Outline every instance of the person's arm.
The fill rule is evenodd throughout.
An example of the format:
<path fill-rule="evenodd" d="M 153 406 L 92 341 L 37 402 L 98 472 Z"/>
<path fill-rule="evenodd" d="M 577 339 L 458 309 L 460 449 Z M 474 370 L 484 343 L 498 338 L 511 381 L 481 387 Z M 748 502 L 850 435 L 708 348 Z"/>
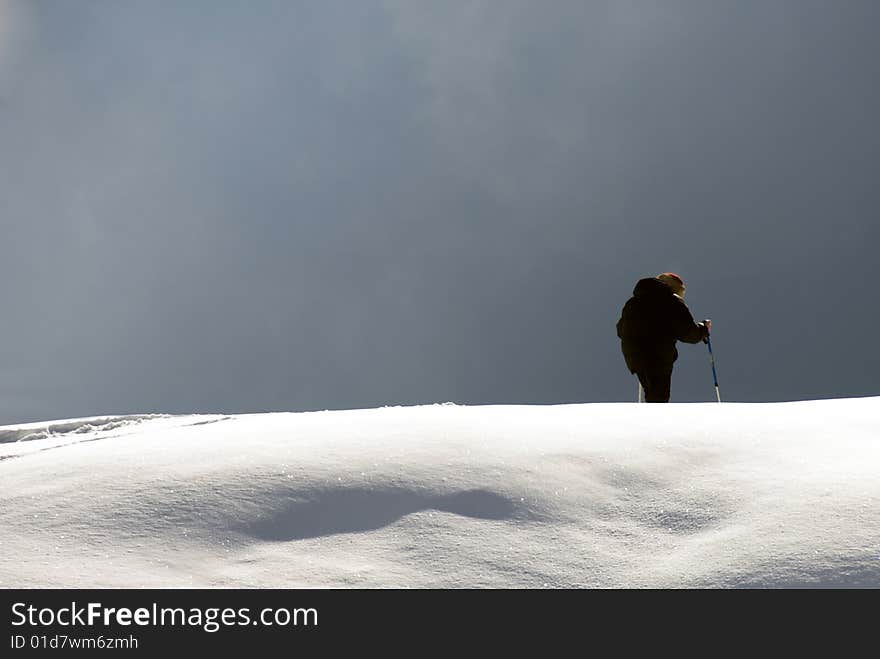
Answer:
<path fill-rule="evenodd" d="M 701 322 L 695 322 L 692 315 L 684 301 L 678 300 L 676 318 L 676 339 L 682 342 L 696 344 L 705 339 L 709 334 L 709 328 L 707 321 Z"/>

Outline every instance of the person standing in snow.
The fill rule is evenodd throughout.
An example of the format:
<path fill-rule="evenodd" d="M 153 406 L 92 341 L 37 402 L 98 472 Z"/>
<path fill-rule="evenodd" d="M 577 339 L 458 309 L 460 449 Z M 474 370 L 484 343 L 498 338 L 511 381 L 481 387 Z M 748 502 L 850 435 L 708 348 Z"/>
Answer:
<path fill-rule="evenodd" d="M 635 373 L 644 390 L 646 402 L 669 402 L 673 365 L 678 356 L 676 341 L 695 344 L 706 340 L 710 332 L 711 320 L 696 322 L 684 301 L 685 287 L 682 279 L 675 273 L 666 272 L 655 277 L 641 279 L 636 284 L 632 296 L 626 303 L 616 327 L 626 365 L 631 373 Z"/>

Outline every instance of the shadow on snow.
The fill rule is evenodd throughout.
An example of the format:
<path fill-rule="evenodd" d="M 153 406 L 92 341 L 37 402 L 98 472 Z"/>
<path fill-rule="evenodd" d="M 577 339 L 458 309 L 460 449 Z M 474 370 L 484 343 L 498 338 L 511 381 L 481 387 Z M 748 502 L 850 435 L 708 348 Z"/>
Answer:
<path fill-rule="evenodd" d="M 409 514 L 427 510 L 435 510 L 478 519 L 503 520 L 518 516 L 518 510 L 511 501 L 495 493 L 484 490 L 470 490 L 448 495 L 426 494 L 405 490 L 373 490 L 354 488 L 345 488 L 312 492 L 306 497 L 295 499 L 283 510 L 259 520 L 245 529 L 248 534 L 261 540 L 274 541 L 299 540 L 331 535 L 376 530 L 391 524 Z"/>

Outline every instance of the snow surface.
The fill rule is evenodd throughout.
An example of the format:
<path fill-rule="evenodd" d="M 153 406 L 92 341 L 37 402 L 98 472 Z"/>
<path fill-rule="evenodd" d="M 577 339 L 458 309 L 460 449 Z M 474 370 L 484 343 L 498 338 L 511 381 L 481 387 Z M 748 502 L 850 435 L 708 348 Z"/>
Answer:
<path fill-rule="evenodd" d="M 0 587 L 551 587 L 880 587 L 880 397 L 762 404 L 588 404 L 545 406 L 460 406 L 449 404 L 364 410 L 222 416 L 133 415 L 0 427 Z"/>

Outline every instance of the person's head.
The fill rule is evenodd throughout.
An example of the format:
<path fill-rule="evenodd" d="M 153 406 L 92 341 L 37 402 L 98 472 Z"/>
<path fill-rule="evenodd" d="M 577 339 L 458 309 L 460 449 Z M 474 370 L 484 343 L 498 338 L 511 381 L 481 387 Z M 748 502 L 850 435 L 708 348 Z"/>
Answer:
<path fill-rule="evenodd" d="M 671 272 L 666 272 L 657 275 L 656 279 L 661 281 L 671 288 L 676 295 L 683 298 L 685 294 L 685 286 L 683 281 L 679 275 Z"/>

